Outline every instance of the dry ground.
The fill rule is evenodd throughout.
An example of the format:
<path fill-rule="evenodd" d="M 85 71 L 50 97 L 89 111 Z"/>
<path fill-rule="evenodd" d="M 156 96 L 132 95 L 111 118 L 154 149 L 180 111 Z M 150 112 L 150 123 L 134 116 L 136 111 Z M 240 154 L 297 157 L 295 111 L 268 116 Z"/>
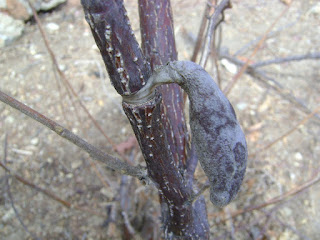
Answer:
<path fill-rule="evenodd" d="M 247 174 L 241 191 L 235 201 L 222 210 L 214 207 L 208 201 L 208 211 L 213 239 L 320 239 L 320 185 L 316 185 L 280 203 L 240 215 L 228 221 L 221 221 L 242 208 L 258 205 L 284 193 L 311 179 L 319 176 L 320 140 L 320 115 L 312 118 L 290 135 L 264 151 L 259 150 L 293 127 L 307 115 L 305 110 L 285 96 L 292 95 L 311 110 L 320 105 L 320 63 L 318 59 L 265 66 L 261 70 L 283 87 L 278 91 L 258 79 L 244 74 L 229 95 L 230 100 L 234 106 L 247 137 L 250 154 L 259 153 L 249 159 Z M 83 209 L 69 209 L 35 190 L 28 187 L 11 178 L 7 181 L 4 171 L 0 169 L 0 239 L 33 239 L 27 231 L 41 239 L 120 239 L 122 218 L 116 217 L 109 225 L 106 217 L 119 210 L 119 188 L 121 177 L 98 164 L 97 168 L 106 184 L 98 177 L 87 155 L 29 118 L 5 105 L 0 103 L 0 149 L 2 155 L 5 133 L 8 137 L 8 148 L 7 167 L 42 188 L 49 190 L 61 198 Z M 117 144 L 124 142 L 133 135 L 128 122 L 121 109 L 121 100 L 111 85 L 79 3 L 73 0 L 55 11 L 40 15 L 50 43 L 62 70 L 85 105 L 113 141 Z M 95 128 L 84 112 L 77 104 L 73 105 L 62 86 L 60 92 L 50 59 L 35 23 L 28 23 L 24 35 L 12 45 L 0 50 L 0 89 L 65 126 L 105 151 L 112 153 L 112 147 Z M 253 63 L 269 59 L 320 51 L 320 6 L 317 0 L 295 0 L 286 15 L 281 18 L 257 55 L 252 59 Z M 252 41 L 260 38 L 286 6 L 278 0 L 234 0 L 232 9 L 226 11 L 225 21 L 222 25 L 222 38 L 221 47 L 245 62 L 255 46 Z M 201 0 L 188 1 L 172 0 L 179 59 L 190 59 L 205 1 Z M 148 216 L 157 229 L 159 223 L 158 214 L 157 194 L 151 186 L 144 187 L 134 180 L 126 179 L 130 182 L 133 204 L 129 216 Z M 127 0 L 126 4 L 135 33 L 139 39 L 139 28 L 136 1 Z M 220 63 L 222 87 L 226 86 L 234 74 L 230 72 L 230 65 Z M 142 160 L 137 149 L 133 148 L 126 154 L 135 156 L 137 162 Z M 200 182 L 206 181 L 202 173 L 198 170 L 197 175 Z M 57 24 L 58 29 L 50 28 L 49 22 Z M 25 223 L 25 229 L 19 221 L 18 217 Z M 13 202 L 19 217 L 12 207 Z M 9 185 L 11 194 L 7 194 Z M 211 72 L 210 63 L 207 70 Z M 137 239 L 144 238 L 137 235 Z"/>

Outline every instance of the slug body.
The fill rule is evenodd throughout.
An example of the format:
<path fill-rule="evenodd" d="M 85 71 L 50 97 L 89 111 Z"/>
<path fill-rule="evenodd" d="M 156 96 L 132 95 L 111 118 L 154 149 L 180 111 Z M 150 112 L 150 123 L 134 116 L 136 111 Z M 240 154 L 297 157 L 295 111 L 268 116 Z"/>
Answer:
<path fill-rule="evenodd" d="M 211 77 L 201 66 L 189 61 L 175 61 L 161 67 L 155 71 L 143 88 L 133 95 L 123 97 L 124 102 L 135 104 L 146 102 L 154 96 L 154 89 L 161 84 L 177 83 L 185 90 L 189 97 L 190 103 L 190 123 L 192 134 L 192 140 L 195 146 L 197 155 L 201 165 L 210 183 L 210 199 L 213 204 L 220 207 L 224 206 L 234 199 L 241 185 L 245 173 L 247 158 L 247 147 L 244 134 L 237 120 L 233 107 Z"/>

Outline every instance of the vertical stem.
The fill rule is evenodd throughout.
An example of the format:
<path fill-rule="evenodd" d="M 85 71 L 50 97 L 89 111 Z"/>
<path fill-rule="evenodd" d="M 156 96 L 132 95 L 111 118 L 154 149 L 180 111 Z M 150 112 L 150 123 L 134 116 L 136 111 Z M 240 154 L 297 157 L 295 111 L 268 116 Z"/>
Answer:
<path fill-rule="evenodd" d="M 140 146 L 147 165 L 149 175 L 156 185 L 159 190 L 159 194 L 163 200 L 162 206 L 166 214 L 163 216 L 163 222 L 165 226 L 165 231 L 172 232 L 176 235 L 181 235 L 192 234 L 193 230 L 192 225 L 189 229 L 184 227 L 190 223 L 192 218 L 192 212 L 190 208 L 186 203 L 191 196 L 191 188 L 188 188 L 181 173 L 180 173 L 177 165 L 174 161 L 172 154 L 168 149 L 167 138 L 165 134 L 165 127 L 163 123 L 163 115 L 161 113 L 161 96 L 159 95 L 148 102 L 141 105 L 133 105 L 123 102 L 123 107 L 127 116 L 129 119 Z"/>
<path fill-rule="evenodd" d="M 193 205 L 184 205 L 185 196 L 184 193 L 188 195 L 192 192 L 192 184 L 193 176 L 197 161 L 194 152 L 190 150 L 189 141 L 183 110 L 184 108 L 182 91 L 178 85 L 174 84 L 160 86 L 159 92 L 162 94 L 161 117 L 163 127 L 166 134 L 166 140 L 168 143 L 168 150 L 178 168 L 172 170 L 169 175 L 182 176 L 182 182 L 179 178 L 174 181 L 170 180 L 169 185 L 183 194 L 177 195 L 164 194 L 161 184 L 159 189 L 162 206 L 162 218 L 165 230 L 168 235 L 183 236 L 187 239 L 196 238 L 207 239 L 209 229 L 207 220 L 206 207 L 202 198 Z M 143 52 L 153 69 L 158 65 L 163 65 L 170 61 L 177 60 L 177 55 L 175 43 L 173 23 L 171 8 L 169 0 L 139 0 L 139 9 Z M 170 157 L 163 157 L 160 158 L 164 166 L 163 171 L 158 169 L 157 173 L 161 175 L 166 175 L 169 169 L 166 166 L 172 165 Z M 171 211 L 172 205 L 177 211 Z"/>
<path fill-rule="evenodd" d="M 151 1 L 147 0 L 139 0 L 139 9 L 143 52 L 153 69 L 158 65 L 163 65 L 170 61 L 177 60 L 177 55 L 174 34 L 172 15 L 170 1 L 164 0 L 155 0 Z M 187 165 L 187 158 L 189 150 L 189 139 L 185 122 L 183 110 L 183 96 L 181 88 L 177 84 L 161 85 L 160 90 L 163 99 L 162 112 L 165 113 L 165 117 L 164 122 L 167 133 L 166 134 L 175 162 L 179 163 L 180 167 Z"/>
<path fill-rule="evenodd" d="M 95 40 L 106 66 L 113 85 L 119 94 L 124 95 L 129 95 L 137 91 L 145 84 L 151 73 L 150 64 L 148 63 L 143 55 L 138 43 L 131 28 L 127 13 L 122 1 L 118 0 L 81 0 L 84 10 L 86 19 L 90 26 Z"/>
<path fill-rule="evenodd" d="M 133 105 L 123 102 L 123 107 L 137 138 L 147 165 L 149 175 L 159 189 L 162 211 L 162 220 L 167 238 L 171 237 L 187 239 L 208 239 L 209 230 L 204 199 L 202 197 L 192 205 L 189 200 L 193 194 L 192 181 L 197 159 L 189 147 L 189 138 L 183 112 L 183 100 L 180 87 L 174 84 L 163 87 L 154 99 L 140 105 Z M 91 28 L 93 35 L 102 55 L 112 82 L 119 95 L 130 95 L 136 92 L 145 84 L 151 73 L 151 69 L 158 65 L 162 65 L 170 61 L 177 59 L 170 2 L 166 0 L 157 0 L 153 1 L 139 0 L 139 7 L 142 35 L 143 54 L 133 34 L 122 0 L 81 0 L 85 12 L 86 18 Z"/>

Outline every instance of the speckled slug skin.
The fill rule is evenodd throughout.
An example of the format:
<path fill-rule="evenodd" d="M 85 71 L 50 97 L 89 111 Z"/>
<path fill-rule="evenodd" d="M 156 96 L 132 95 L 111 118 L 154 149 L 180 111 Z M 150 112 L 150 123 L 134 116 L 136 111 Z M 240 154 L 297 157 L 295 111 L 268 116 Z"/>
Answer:
<path fill-rule="evenodd" d="M 174 61 L 167 64 L 156 69 L 144 87 L 135 94 L 123 99 L 126 103 L 139 104 L 147 101 L 153 97 L 155 87 L 162 84 L 177 83 L 185 90 L 189 97 L 190 103 L 190 122 L 192 134 L 192 140 L 196 148 L 197 155 L 201 165 L 210 183 L 210 199 L 213 204 L 220 207 L 224 206 L 234 199 L 241 185 L 245 173 L 247 158 L 247 147 L 244 134 L 237 120 L 233 107 L 211 77 L 201 66 L 189 61 Z"/>

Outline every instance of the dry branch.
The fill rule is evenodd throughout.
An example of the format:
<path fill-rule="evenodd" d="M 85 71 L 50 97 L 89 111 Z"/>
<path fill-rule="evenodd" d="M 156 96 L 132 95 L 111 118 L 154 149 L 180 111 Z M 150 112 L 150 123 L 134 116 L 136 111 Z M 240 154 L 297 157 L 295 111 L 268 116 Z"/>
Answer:
<path fill-rule="evenodd" d="M 200 61 L 199 65 L 203 67 L 204 68 L 211 51 L 211 47 L 212 37 L 214 32 L 216 28 L 223 19 L 223 11 L 226 9 L 231 7 L 231 5 L 230 0 L 224 0 L 216 7 L 214 12 L 210 19 L 208 26 L 206 35 L 205 40 L 203 51 Z M 222 18 L 219 19 L 219 18 L 222 13 Z"/>
<path fill-rule="evenodd" d="M 100 132 L 112 147 L 113 151 L 117 152 L 122 158 L 128 162 L 129 162 L 128 158 L 122 153 L 118 151 L 116 147 L 114 142 L 112 140 L 106 133 L 100 125 L 91 114 L 84 104 L 83 103 L 78 95 L 65 75 L 60 69 L 59 66 L 57 59 L 53 51 L 50 46 L 49 41 L 44 30 L 41 22 L 36 11 L 30 1 L 28 0 L 28 2 L 33 12 L 33 14 L 40 32 L 46 48 L 50 56 L 53 65 L 61 80 L 62 80 L 62 84 L 66 87 L 67 94 L 70 99 L 71 100 L 73 105 L 75 104 L 74 100 L 72 96 L 76 98 L 77 102 L 79 105 L 84 111 L 98 131 Z M 96 163 L 91 163 L 92 168 L 93 166 L 94 171 L 97 171 L 95 164 Z M 101 182 L 105 185 L 104 181 L 98 176 Z M 76 115 L 79 119 L 78 113 L 79 112 L 75 111 Z M 76 109 L 75 106 L 74 109 Z"/>
<path fill-rule="evenodd" d="M 197 38 L 191 59 L 191 61 L 196 62 L 198 54 L 199 54 L 201 47 L 203 43 L 203 35 L 207 24 L 208 16 L 211 10 L 214 3 L 216 3 L 216 0 L 211 0 L 209 4 L 209 1 L 206 5 L 205 10 L 203 14 Z"/>
<path fill-rule="evenodd" d="M 130 175 L 136 177 L 140 179 L 149 180 L 144 169 L 140 167 L 135 167 L 112 156 L 103 152 L 87 142 L 67 129 L 63 127 L 57 123 L 34 110 L 13 98 L 0 91 L 0 100 L 6 104 L 7 104 L 49 128 L 60 136 L 66 139 L 85 151 L 94 159 L 99 161 L 105 164 L 109 168 L 117 171 L 123 174 Z"/>
<path fill-rule="evenodd" d="M 262 67 L 273 64 L 278 64 L 295 61 L 310 60 L 320 59 L 320 52 L 316 52 L 312 53 L 309 53 L 301 55 L 297 55 L 280 58 L 270 59 L 271 60 L 261 61 L 250 65 L 251 68 L 257 68 Z"/>
<path fill-rule="evenodd" d="M 282 97 L 288 101 L 295 105 L 302 111 L 305 113 L 309 114 L 312 112 L 304 103 L 299 100 L 293 95 L 284 89 L 284 87 L 278 82 L 274 79 L 266 75 L 264 71 L 257 69 L 254 68 L 249 65 L 246 70 L 246 73 L 258 80 L 269 87 L 275 91 Z M 244 66 L 245 62 L 233 57 L 227 53 L 222 53 L 222 51 L 219 55 L 220 59 L 224 58 L 228 60 L 234 64 L 240 66 Z M 318 118 L 319 118 L 318 115 L 314 115 Z"/>
<path fill-rule="evenodd" d="M 260 41 L 258 42 L 253 51 L 245 63 L 238 72 L 232 79 L 231 81 L 223 91 L 226 95 L 228 95 L 236 83 L 247 69 L 252 59 L 257 53 L 260 49 L 264 43 L 268 36 L 268 35 L 274 27 L 285 14 L 289 9 L 291 5 L 289 4 L 281 13 L 270 26 L 266 31 Z"/>
<path fill-rule="evenodd" d="M 311 187 L 319 182 L 320 182 L 320 174 L 319 170 L 311 179 L 304 183 L 290 190 L 285 193 L 271 199 L 261 204 L 254 206 L 249 207 L 233 212 L 230 217 L 233 218 L 245 213 L 251 212 L 252 211 L 261 209 L 274 204 L 277 204 L 286 200 L 291 197 L 292 197 L 301 192 Z M 216 214 L 213 214 L 213 216 L 218 216 L 223 214 L 224 213 L 220 212 Z M 225 218 L 221 221 L 227 221 L 228 219 L 229 218 Z"/>
<path fill-rule="evenodd" d="M 3 165 L 0 161 L 0 165 L 3 169 L 7 170 L 5 172 L 5 182 L 6 186 L 7 194 L 9 198 L 11 206 L 14 211 L 17 218 L 20 223 L 25 231 L 34 239 L 38 240 L 39 239 L 34 233 L 30 232 L 30 231 L 27 226 L 22 219 L 16 207 L 11 193 L 9 181 L 10 171 L 8 171 L 4 164 L 6 164 L 7 164 L 7 134 L 5 134 L 4 144 L 4 148 L 3 161 L 4 163 Z"/>
<path fill-rule="evenodd" d="M 318 106 L 313 112 L 308 115 L 297 124 L 285 133 L 271 142 L 265 146 L 259 149 L 253 154 L 249 155 L 251 158 L 255 156 L 263 151 L 267 150 L 268 149 L 283 139 L 291 134 L 295 131 L 302 125 L 304 124 L 315 115 L 320 111 L 320 106 Z"/>
<path fill-rule="evenodd" d="M 14 173 L 4 164 L 1 162 L 0 161 L 0 166 L 8 173 L 13 177 L 23 184 L 32 188 L 44 194 L 50 198 L 61 204 L 65 207 L 70 208 L 72 204 L 64 200 L 52 193 L 45 189 L 43 189 L 39 187 L 33 183 Z"/>
<path fill-rule="evenodd" d="M 106 218 L 106 216 L 100 212 L 96 212 L 96 211 L 73 204 L 59 197 L 55 194 L 45 189 L 40 187 L 28 180 L 10 170 L 7 166 L 0 162 L 0 167 L 2 167 L 6 172 L 10 174 L 10 176 L 16 179 L 17 180 L 21 183 L 45 195 L 63 206 L 67 208 L 74 209 L 91 214 L 105 218 Z"/>
<path fill-rule="evenodd" d="M 268 38 L 270 38 L 282 33 L 285 29 L 286 30 L 300 22 L 301 22 L 301 18 L 303 14 L 304 13 L 300 12 L 294 21 L 279 27 L 275 30 L 270 32 L 267 37 Z M 237 57 L 238 56 L 243 55 L 252 47 L 256 46 L 257 43 L 261 40 L 263 36 L 260 36 L 255 39 L 250 41 L 238 50 L 233 54 L 233 57 Z"/>

